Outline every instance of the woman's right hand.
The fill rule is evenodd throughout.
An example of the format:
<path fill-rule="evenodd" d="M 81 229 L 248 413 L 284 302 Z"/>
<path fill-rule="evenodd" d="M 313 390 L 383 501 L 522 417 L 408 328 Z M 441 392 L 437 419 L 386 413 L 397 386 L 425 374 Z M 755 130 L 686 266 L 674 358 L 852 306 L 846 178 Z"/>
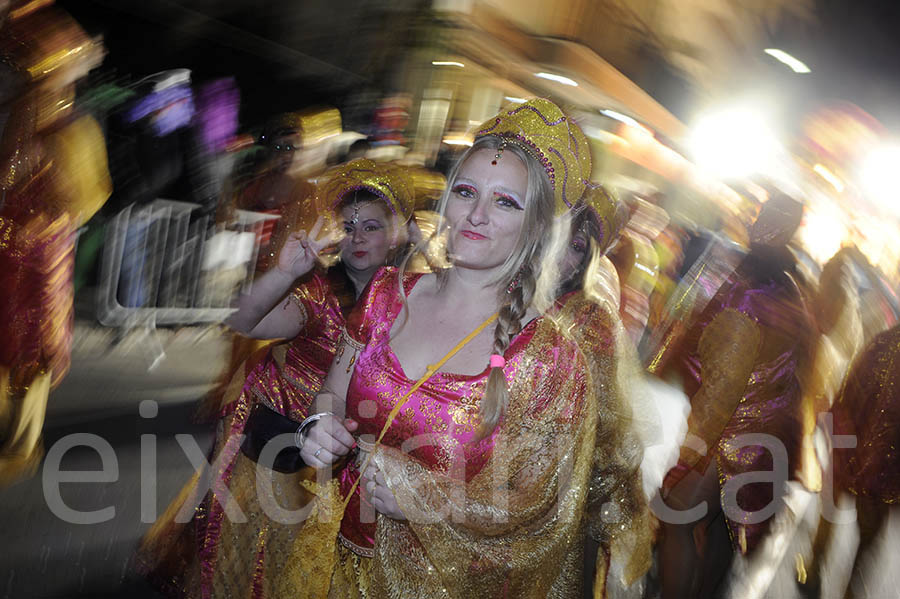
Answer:
<path fill-rule="evenodd" d="M 325 415 L 317 422 L 311 426 L 301 449 L 301 457 L 306 464 L 315 468 L 320 469 L 332 465 L 345 456 L 357 445 L 351 433 L 357 430 L 359 424 L 350 418 L 340 419 L 332 415 Z"/>
<path fill-rule="evenodd" d="M 293 279 L 300 277 L 308 273 L 314 266 L 319 253 L 325 248 L 338 242 L 341 234 L 334 227 L 325 227 L 325 219 L 319 216 L 308 233 L 302 230 L 291 233 L 288 237 L 278 256 L 276 268 Z"/>

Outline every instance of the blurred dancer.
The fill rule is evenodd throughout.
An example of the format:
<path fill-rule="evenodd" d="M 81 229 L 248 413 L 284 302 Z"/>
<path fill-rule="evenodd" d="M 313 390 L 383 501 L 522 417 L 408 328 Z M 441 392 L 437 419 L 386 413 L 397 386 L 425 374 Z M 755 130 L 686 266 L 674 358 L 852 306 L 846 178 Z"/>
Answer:
<path fill-rule="evenodd" d="M 616 268 L 605 255 L 616 243 L 628 217 L 627 207 L 603 186 L 589 185 L 580 204 L 574 208 L 569 243 L 560 268 L 561 296 L 557 303 L 562 305 L 586 297 L 615 314 L 619 312 L 620 294 Z M 641 371 L 632 342 L 619 322 L 618 347 L 620 378 L 627 387 L 627 398 L 631 405 L 634 420 L 640 424 L 634 428 L 642 436 L 643 450 L 641 469 L 644 493 L 648 502 L 656 495 L 666 473 L 677 461 L 678 451 L 687 429 L 688 402 L 684 394 L 647 376 Z M 593 568 L 601 545 L 589 536 L 585 546 L 587 570 L 585 580 L 601 582 Z M 604 555 L 612 571 L 621 568 L 621 556 Z M 589 338 L 598 332 L 583 329 L 573 332 L 576 337 Z M 640 596 L 642 589 L 636 584 L 628 589 L 629 596 Z M 655 527 L 655 520 L 647 526 Z"/>
<path fill-rule="evenodd" d="M 69 368 L 73 312 L 73 269 L 75 232 L 109 197 L 111 190 L 102 131 L 92 117 L 80 115 L 74 108 L 75 82 L 102 61 L 102 49 L 70 16 L 46 2 L 14 3 L 0 33 L 0 53 L 14 71 L 12 79 L 18 90 L 8 105 L 9 114 L 0 144 L 2 172 L 0 210 L 0 354 L 0 484 L 32 473 L 41 458 L 40 438 L 49 390 L 60 382 Z"/>
<path fill-rule="evenodd" d="M 878 534 L 884 528 L 891 506 L 900 502 L 900 453 L 897 448 L 900 437 L 900 327 L 895 327 L 877 335 L 856 360 L 833 407 L 835 435 L 853 435 L 856 440 L 856 448 L 836 449 L 833 453 L 835 461 L 834 498 L 843 492 L 853 493 L 855 499 L 860 539 L 844 598 L 866 597 L 861 571 L 873 549 Z M 833 533 L 833 524 L 823 517 L 813 548 L 813 559 L 808 578 L 803 588 L 807 596 L 818 597 L 821 593 L 821 567 Z"/>
<path fill-rule="evenodd" d="M 296 113 L 288 113 L 275 118 L 267 124 L 258 140 L 262 154 L 256 167 L 249 180 L 241 184 L 237 192 L 236 207 L 241 209 L 269 213 L 280 217 L 264 230 L 260 245 L 260 265 L 267 270 L 275 253 L 291 230 L 287 225 L 296 226 L 298 230 L 308 230 L 315 219 L 316 212 L 312 201 L 314 192 L 312 187 L 304 178 L 296 177 L 292 174 L 296 155 L 302 148 L 301 116 Z"/>
<path fill-rule="evenodd" d="M 243 163 L 235 169 L 232 197 L 220 214 L 220 221 L 230 221 L 234 216 L 234 208 L 260 212 L 278 217 L 264 223 L 259 234 L 259 253 L 256 268 L 261 273 L 273 268 L 276 254 L 293 231 L 309 231 L 318 215 L 314 186 L 304 178 L 293 175 L 296 156 L 303 144 L 302 119 L 300 113 L 286 113 L 269 120 L 256 142 L 257 152 L 249 158 L 250 165 Z M 232 344 L 228 364 L 219 376 L 217 385 L 202 401 L 195 415 L 198 421 L 216 420 L 221 409 L 227 402 L 227 395 L 233 399 L 248 372 L 243 369 L 253 355 L 260 352 L 272 342 L 267 339 L 258 339 L 235 332 L 231 339 Z"/>
<path fill-rule="evenodd" d="M 672 361 L 654 361 L 651 370 L 664 378 L 680 374 L 693 409 L 689 419 L 689 439 L 699 440 L 702 447 L 683 445 L 678 465 L 666 476 L 664 495 L 667 506 L 684 511 L 706 501 L 708 509 L 702 520 L 683 524 L 665 523 L 660 549 L 660 574 L 664 599 L 710 595 L 728 567 L 729 553 L 723 518 L 734 550 L 744 554 L 753 551 L 765 533 L 770 518 L 762 518 L 758 512 L 769 507 L 783 489 L 783 480 L 755 482 L 725 489 L 731 479 L 744 473 L 781 471 L 804 482 L 816 478 L 818 464 L 804 451 L 802 441 L 800 368 L 807 355 L 813 325 L 793 275 L 794 259 L 787 246 L 800 223 L 803 206 L 786 196 L 777 196 L 767 202 L 750 231 L 752 249 L 689 328 L 677 347 L 662 348 Z M 777 447 L 757 445 L 743 435 L 765 434 Z"/>
<path fill-rule="evenodd" d="M 573 217 L 569 241 L 560 270 L 560 296 L 576 290 L 582 290 L 591 297 L 604 302 L 614 311 L 618 312 L 620 304 L 620 289 L 617 271 L 607 256 L 607 252 L 614 247 L 628 218 L 627 208 L 615 195 L 604 187 L 591 185 L 586 191 L 580 207 Z"/>
<path fill-rule="evenodd" d="M 669 217 L 665 210 L 640 198 L 636 197 L 631 200 L 631 213 L 616 249 L 611 258 L 618 272 L 622 289 L 620 313 L 626 329 L 636 347 L 644 335 L 650 314 L 650 297 L 654 290 L 659 274 L 660 262 L 653 242 L 669 221 Z"/>
<path fill-rule="evenodd" d="M 212 457 L 226 456 L 217 474 L 238 501 L 250 520 L 240 524 L 227 518 L 222 498 L 211 493 L 186 530 L 172 520 L 186 497 L 195 492 L 196 480 L 192 480 L 142 542 L 138 566 L 159 587 L 174 596 L 193 595 L 211 586 L 226 596 L 262 597 L 259 585 L 270 551 L 283 551 L 298 526 L 277 523 L 261 512 L 256 494 L 256 464 L 259 447 L 281 432 L 293 432 L 303 419 L 332 362 L 347 314 L 376 270 L 395 259 L 406 243 L 406 226 L 412 214 L 414 196 L 411 180 L 404 167 L 360 159 L 326 172 L 319 196 L 324 215 L 334 210 L 344 234 L 339 246 L 341 262 L 326 271 L 312 270 L 317 254 L 337 238 L 322 217 L 308 234 L 302 231 L 292 235 L 281 251 L 275 267 L 254 282 L 252 293 L 242 299 L 240 310 L 228 321 L 235 329 L 254 338 L 292 340 L 266 347 L 238 372 L 243 375 L 237 397 L 226 395 L 222 426 Z M 275 459 L 273 477 L 279 504 L 298 509 L 309 499 L 300 486 L 300 466 L 288 455 Z M 236 453 L 242 434 L 247 435 L 245 454 Z M 196 534 L 197 546 L 189 541 Z"/>
<path fill-rule="evenodd" d="M 823 267 L 812 303 L 813 311 L 819 334 L 814 347 L 810 372 L 804 386 L 811 399 L 804 404 L 812 410 L 812 426 L 817 415 L 830 409 L 852 361 L 863 344 L 863 327 L 860 312 L 860 303 L 858 291 L 858 279 L 849 247 L 837 252 Z"/>

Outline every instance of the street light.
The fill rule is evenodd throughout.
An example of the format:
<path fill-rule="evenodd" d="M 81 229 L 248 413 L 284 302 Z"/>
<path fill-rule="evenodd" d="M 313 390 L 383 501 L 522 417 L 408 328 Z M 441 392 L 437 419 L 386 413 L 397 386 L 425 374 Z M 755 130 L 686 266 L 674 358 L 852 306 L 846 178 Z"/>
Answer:
<path fill-rule="evenodd" d="M 864 160 L 860 172 L 860 185 L 872 200 L 895 214 L 900 214 L 900 202 L 898 202 L 897 183 L 897 170 L 900 163 L 900 144 L 892 143 L 874 148 Z"/>
<path fill-rule="evenodd" d="M 544 72 L 535 73 L 536 77 L 557 82 L 566 85 L 576 87 L 578 86 L 578 83 L 572 79 L 564 76 L 551 73 Z"/>
<path fill-rule="evenodd" d="M 763 50 L 764 52 L 790 68 L 796 73 L 801 74 L 811 73 L 811 71 L 807 65 L 798 59 L 779 49 L 771 48 Z"/>
<path fill-rule="evenodd" d="M 771 173 L 777 165 L 777 157 L 781 152 L 781 147 L 765 118 L 755 108 L 746 106 L 733 108 L 709 114 L 698 121 L 688 139 L 688 145 L 697 165 L 715 176 L 726 178 L 735 178 L 747 176 L 756 173 Z"/>

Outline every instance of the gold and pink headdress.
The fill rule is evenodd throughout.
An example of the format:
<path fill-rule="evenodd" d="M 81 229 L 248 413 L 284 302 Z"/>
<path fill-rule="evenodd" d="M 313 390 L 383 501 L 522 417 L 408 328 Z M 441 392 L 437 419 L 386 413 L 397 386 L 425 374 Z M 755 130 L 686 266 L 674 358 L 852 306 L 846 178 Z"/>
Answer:
<path fill-rule="evenodd" d="M 501 139 L 502 143 L 497 155 L 498 160 L 505 145 L 516 145 L 542 165 L 549 178 L 554 194 L 556 216 L 561 215 L 576 205 L 590 179 L 592 165 L 588 141 L 581 129 L 555 104 L 548 99 L 534 98 L 522 103 L 505 108 L 495 117 L 483 123 L 475 135 L 476 139 L 487 136 L 495 136 Z"/>

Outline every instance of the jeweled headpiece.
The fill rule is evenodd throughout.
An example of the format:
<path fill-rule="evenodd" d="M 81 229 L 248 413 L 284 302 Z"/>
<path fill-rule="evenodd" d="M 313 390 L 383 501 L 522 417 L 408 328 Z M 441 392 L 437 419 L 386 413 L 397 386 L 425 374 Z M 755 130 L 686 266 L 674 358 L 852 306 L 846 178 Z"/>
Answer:
<path fill-rule="evenodd" d="M 581 197 L 590 178 L 592 166 L 588 141 L 581 129 L 555 104 L 547 99 L 533 98 L 523 103 L 507 107 L 495 117 L 485 122 L 475 134 L 476 139 L 489 135 L 498 137 L 506 144 L 516 145 L 540 163 L 549 177 L 554 192 L 556 216 L 561 215 L 574 206 Z M 497 159 L 502 152 L 502 144 Z"/>
<path fill-rule="evenodd" d="M 319 190 L 319 207 L 331 211 L 335 210 L 349 193 L 362 190 L 373 193 L 385 202 L 391 213 L 405 222 L 411 217 L 414 208 L 415 194 L 413 183 L 405 167 L 387 162 L 377 163 L 369 159 L 361 158 L 333 168 L 324 175 L 325 179 Z"/>
<path fill-rule="evenodd" d="M 597 241 L 600 252 L 605 254 L 618 237 L 628 220 L 628 210 L 624 203 L 619 200 L 613 191 L 601 185 L 593 184 L 588 184 L 577 210 L 586 210 L 598 228 L 598 236 Z"/>

